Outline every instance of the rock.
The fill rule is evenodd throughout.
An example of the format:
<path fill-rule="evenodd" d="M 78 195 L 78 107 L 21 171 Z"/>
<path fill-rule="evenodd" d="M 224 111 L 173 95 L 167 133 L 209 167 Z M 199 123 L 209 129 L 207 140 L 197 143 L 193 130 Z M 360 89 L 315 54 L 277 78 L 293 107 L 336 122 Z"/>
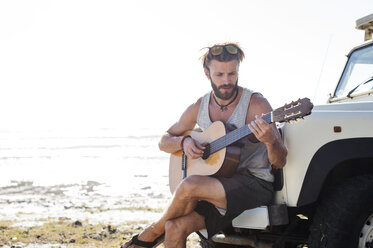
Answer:
<path fill-rule="evenodd" d="M 117 229 L 116 228 L 112 228 L 111 225 L 108 225 L 108 230 L 109 234 L 113 234 L 116 233 Z"/>
<path fill-rule="evenodd" d="M 90 238 L 102 241 L 103 237 L 99 234 L 90 234 L 89 236 Z"/>
<path fill-rule="evenodd" d="M 73 225 L 75 227 L 82 226 L 83 225 L 81 221 L 78 220 L 74 222 Z"/>

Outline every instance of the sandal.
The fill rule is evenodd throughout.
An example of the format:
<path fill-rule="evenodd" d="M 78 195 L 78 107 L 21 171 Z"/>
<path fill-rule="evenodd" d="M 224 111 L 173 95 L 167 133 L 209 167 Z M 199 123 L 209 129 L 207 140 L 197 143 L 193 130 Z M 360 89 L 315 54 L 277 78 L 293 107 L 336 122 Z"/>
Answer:
<path fill-rule="evenodd" d="M 130 245 L 134 245 L 146 248 L 151 248 L 156 247 L 162 243 L 163 243 L 164 239 L 164 235 L 162 235 L 152 242 L 147 242 L 139 240 L 138 237 L 139 236 L 138 234 L 132 237 Z M 123 246 L 124 245 L 120 246 L 123 247 Z"/>

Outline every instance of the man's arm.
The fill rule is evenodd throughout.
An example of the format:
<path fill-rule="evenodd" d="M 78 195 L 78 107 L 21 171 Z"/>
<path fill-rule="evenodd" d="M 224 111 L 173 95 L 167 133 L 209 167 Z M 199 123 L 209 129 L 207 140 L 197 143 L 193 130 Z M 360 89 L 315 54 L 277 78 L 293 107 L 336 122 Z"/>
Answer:
<path fill-rule="evenodd" d="M 179 120 L 179 121 L 172 125 L 169 129 L 161 138 L 159 145 L 160 150 L 169 153 L 173 153 L 179 151 L 181 148 L 180 144 L 184 136 L 183 135 L 186 131 L 190 131 L 195 127 L 197 120 L 198 113 L 201 100 L 200 98 L 197 102 L 189 106 L 182 115 Z M 196 141 L 191 138 L 186 138 L 183 143 L 184 150 L 188 157 L 193 158 L 197 158 L 202 156 L 204 147 Z"/>
<path fill-rule="evenodd" d="M 268 152 L 268 156 L 269 160 L 273 167 L 277 169 L 283 167 L 286 163 L 287 150 L 285 146 L 282 141 L 281 136 L 278 131 L 274 123 L 270 124 L 266 123 L 261 117 L 262 115 L 272 111 L 271 107 L 267 100 L 260 94 L 253 94 L 248 111 L 246 122 L 249 124 L 249 127 L 257 139 L 265 144 Z"/>

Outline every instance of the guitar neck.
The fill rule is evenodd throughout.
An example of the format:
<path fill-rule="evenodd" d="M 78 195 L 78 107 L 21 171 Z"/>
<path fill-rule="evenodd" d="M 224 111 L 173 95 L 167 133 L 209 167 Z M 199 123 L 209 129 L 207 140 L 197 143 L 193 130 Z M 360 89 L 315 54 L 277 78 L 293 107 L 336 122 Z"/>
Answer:
<path fill-rule="evenodd" d="M 242 127 L 234 130 L 225 135 L 210 143 L 210 154 L 212 154 L 226 147 L 247 136 L 252 133 L 247 124 Z M 272 112 L 270 112 L 261 117 L 263 118 L 262 119 L 269 124 L 273 122 L 272 117 Z"/>

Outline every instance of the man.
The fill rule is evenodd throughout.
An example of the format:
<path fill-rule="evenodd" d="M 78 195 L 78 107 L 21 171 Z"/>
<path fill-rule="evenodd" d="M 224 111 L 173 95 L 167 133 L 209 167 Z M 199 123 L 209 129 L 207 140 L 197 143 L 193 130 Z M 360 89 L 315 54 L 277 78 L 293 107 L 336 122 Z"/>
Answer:
<path fill-rule="evenodd" d="M 161 218 L 143 231 L 140 235 L 136 236 L 121 247 L 152 247 L 159 241 L 164 238 L 165 247 L 185 247 L 187 236 L 191 233 L 206 228 L 209 238 L 231 224 L 232 219 L 245 210 L 268 204 L 273 196 L 273 188 L 272 183 L 274 179 L 271 170 L 284 167 L 286 160 L 287 151 L 276 128 L 275 123 L 270 125 L 261 119 L 262 114 L 269 113 L 272 109 L 267 100 L 260 94 L 238 86 L 239 66 L 245 55 L 242 50 L 236 43 L 226 43 L 211 46 L 203 57 L 203 65 L 205 74 L 210 81 L 213 91 L 208 93 L 189 106 L 181 116 L 178 122 L 174 124 L 160 140 L 159 146 L 162 151 L 172 153 L 183 150 L 188 159 L 200 159 L 204 153 L 205 147 L 191 137 L 182 135 L 187 131 L 194 129 L 197 124 L 204 131 L 212 122 L 219 121 L 239 128 L 247 123 L 258 142 L 254 143 L 251 139 L 245 138 L 241 140 L 242 145 L 239 165 L 235 174 L 230 178 L 194 175 L 188 177 L 181 182 L 175 191 L 169 205 L 165 210 Z"/>

